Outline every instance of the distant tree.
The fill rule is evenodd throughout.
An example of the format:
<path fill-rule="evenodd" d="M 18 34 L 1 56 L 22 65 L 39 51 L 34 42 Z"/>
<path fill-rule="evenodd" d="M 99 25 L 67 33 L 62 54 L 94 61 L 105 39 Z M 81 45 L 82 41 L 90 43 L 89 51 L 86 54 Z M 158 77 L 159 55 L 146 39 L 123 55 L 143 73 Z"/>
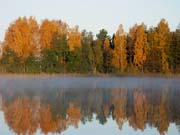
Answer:
<path fill-rule="evenodd" d="M 69 49 L 67 45 L 67 43 L 66 34 L 64 34 L 57 32 L 59 33 L 55 33 L 53 36 L 52 43 L 53 46 L 52 49 L 55 53 L 57 58 L 57 62 L 56 66 L 57 65 L 55 70 L 57 71 L 55 72 L 61 72 L 65 73 L 66 72 L 67 64 L 67 59 L 69 51 Z"/>
<path fill-rule="evenodd" d="M 102 57 L 103 55 L 102 60 L 102 67 L 100 67 L 104 69 L 101 70 L 104 70 L 102 71 L 106 73 L 108 72 L 112 69 L 110 69 L 111 61 L 111 57 L 112 57 L 110 45 L 110 38 L 107 34 L 109 33 L 104 29 L 101 29 L 97 35 L 96 33 L 97 40 L 96 44 L 97 42 L 100 46 L 102 51 Z"/>
<path fill-rule="evenodd" d="M 148 39 L 149 49 L 147 53 L 147 59 L 145 63 L 145 68 L 150 72 L 160 72 L 161 70 L 161 52 L 157 47 L 157 43 L 155 39 L 155 37 L 157 29 L 156 27 L 153 27 L 149 29 L 147 35 Z"/>
<path fill-rule="evenodd" d="M 131 28 L 130 28 L 127 39 L 127 52 L 128 56 L 127 54 L 128 62 L 128 63 L 132 68 L 134 56 L 134 49 L 136 36 L 137 28 L 137 24 L 136 24 Z"/>
<path fill-rule="evenodd" d="M 83 30 L 81 34 L 81 39 L 82 51 L 82 55 L 81 59 L 82 59 L 81 67 L 84 73 L 85 72 L 91 72 L 93 71 L 92 66 L 93 68 L 93 49 L 92 51 L 93 37 L 92 32 L 88 32 L 85 30 Z"/>
<path fill-rule="evenodd" d="M 67 56 L 67 71 L 73 73 L 80 73 L 81 72 L 82 60 L 82 48 L 76 47 L 74 47 L 73 51 L 69 51 L 69 52 Z"/>
<path fill-rule="evenodd" d="M 59 28 L 59 22 L 54 20 L 52 21 L 51 21 L 47 19 L 43 20 L 43 21 L 40 27 L 40 36 L 41 50 L 46 49 L 52 48 L 52 42 L 51 42 L 55 33 L 57 33 Z"/>
<path fill-rule="evenodd" d="M 161 67 L 163 68 L 161 68 L 163 72 L 168 72 L 169 70 L 169 60 L 168 62 L 169 58 L 168 52 L 169 50 L 169 29 L 168 24 L 165 19 L 162 19 L 159 23 L 157 27 L 157 30 L 155 38 L 157 45 L 158 48 L 161 52 L 161 59 L 162 57 L 161 63 Z"/>
<path fill-rule="evenodd" d="M 176 49 L 174 58 L 175 64 L 175 68 L 176 72 L 180 72 L 180 54 L 179 56 L 180 52 L 180 22 L 176 30 L 176 47 L 175 51 Z"/>
<path fill-rule="evenodd" d="M 20 65 L 21 65 L 20 60 L 16 53 L 10 49 L 8 48 L 7 47 L 5 51 L 4 49 L 0 62 L 2 68 L 2 72 L 12 72 L 12 73 L 16 72 L 20 72 L 21 71 L 22 73 L 21 69 L 22 69 Z"/>
<path fill-rule="evenodd" d="M 180 70 L 180 54 L 179 56 L 180 52 L 180 23 L 175 32 L 171 32 L 170 43 L 170 50 L 168 51 L 170 56 L 169 61 L 170 59 L 169 63 L 170 62 L 172 72 L 179 72 Z"/>
<path fill-rule="evenodd" d="M 57 69 L 59 64 L 59 60 L 58 55 L 56 50 L 52 49 L 43 49 L 42 52 L 42 56 L 41 61 L 42 71 L 46 73 L 51 73 L 58 72 Z"/>
<path fill-rule="evenodd" d="M 70 51 L 72 51 L 76 48 L 80 48 L 81 46 L 81 34 L 78 29 L 80 28 L 77 26 L 73 27 L 75 28 L 69 29 L 68 34 L 68 39 L 67 44 L 69 48 Z"/>
<path fill-rule="evenodd" d="M 101 44 L 102 46 L 102 41 L 101 41 L 97 39 L 97 40 L 94 41 L 92 45 L 92 52 L 93 52 L 91 56 L 91 61 L 92 65 L 93 73 L 97 73 L 97 71 L 100 72 L 102 72 L 103 66 L 103 53 L 102 48 Z"/>
<path fill-rule="evenodd" d="M 142 24 L 138 26 L 137 29 L 137 33 L 135 42 L 134 51 L 134 60 L 133 62 L 135 66 L 139 69 L 143 71 L 145 62 L 146 62 L 147 56 L 148 47 L 149 47 L 147 39 L 147 34 L 145 33 L 146 27 L 144 24 Z"/>
<path fill-rule="evenodd" d="M 79 29 L 78 26 L 76 26 L 73 28 L 68 30 L 67 39 L 67 45 L 69 49 L 69 51 L 67 57 L 67 68 L 68 72 L 81 72 L 81 65 L 82 55 L 81 40 L 81 34 L 78 29 Z"/>
<path fill-rule="evenodd" d="M 99 39 L 102 43 L 102 45 L 107 37 L 108 32 L 104 29 L 101 29 L 97 35 L 96 34 L 97 39 Z"/>
<path fill-rule="evenodd" d="M 116 33 L 114 40 L 114 44 L 113 57 L 112 62 L 113 66 L 117 69 L 118 72 L 124 72 L 127 66 L 127 57 L 126 42 L 127 44 L 126 40 L 127 42 L 126 38 L 126 34 L 123 29 L 123 27 L 124 26 L 120 25 Z"/>
<path fill-rule="evenodd" d="M 7 50 L 5 49 L 8 48 L 15 52 L 17 55 L 21 60 L 22 63 L 24 60 L 25 59 L 32 54 L 35 55 L 37 55 L 39 43 L 38 38 L 40 37 L 38 36 L 39 28 L 38 24 L 36 21 L 33 17 L 31 17 L 28 19 L 25 17 L 21 18 L 19 18 L 14 22 L 10 25 L 6 33 L 4 42 L 3 43 L 3 52 Z"/>
<path fill-rule="evenodd" d="M 31 55 L 27 57 L 24 63 L 25 65 L 25 71 L 28 73 L 40 73 L 41 72 L 40 67 L 40 63 L 39 58 L 38 60 L 35 56 Z"/>
<path fill-rule="evenodd" d="M 105 73 L 108 73 L 112 71 L 112 51 L 111 42 L 109 38 L 106 38 L 104 42 L 103 49 L 103 68 Z"/>
<path fill-rule="evenodd" d="M 65 66 L 66 66 L 68 51 L 67 41 L 68 25 L 65 23 L 61 21 L 54 21 L 44 20 L 41 26 L 40 33 L 41 31 L 41 56 L 42 54 L 41 60 L 42 68 L 43 72 L 52 72 L 50 73 L 57 72 L 55 73 L 61 72 L 65 72 L 66 68 Z"/>

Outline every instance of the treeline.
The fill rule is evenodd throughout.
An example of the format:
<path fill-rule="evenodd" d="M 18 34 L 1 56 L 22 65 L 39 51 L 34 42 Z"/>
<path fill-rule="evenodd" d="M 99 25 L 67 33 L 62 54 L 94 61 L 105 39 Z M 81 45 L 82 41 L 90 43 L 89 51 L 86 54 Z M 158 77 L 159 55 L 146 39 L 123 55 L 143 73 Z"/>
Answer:
<path fill-rule="evenodd" d="M 136 24 L 130 28 L 129 33 L 125 32 L 121 24 L 114 35 L 109 35 L 105 29 L 101 29 L 95 37 L 92 32 L 88 32 L 84 30 L 80 33 L 78 26 L 71 28 L 64 22 L 57 20 L 50 20 L 46 19 L 39 25 L 34 17 L 29 18 L 23 17 L 24 18 L 19 18 L 12 23 L 10 25 L 6 32 L 4 40 L 2 43 L 2 50 L 0 62 L 0 72 L 23 73 L 127 73 L 136 73 L 140 72 L 147 73 L 180 73 L 180 24 L 175 31 L 171 32 L 165 19 L 161 20 L 156 27 L 152 27 L 148 29 L 144 23 L 140 24 Z"/>

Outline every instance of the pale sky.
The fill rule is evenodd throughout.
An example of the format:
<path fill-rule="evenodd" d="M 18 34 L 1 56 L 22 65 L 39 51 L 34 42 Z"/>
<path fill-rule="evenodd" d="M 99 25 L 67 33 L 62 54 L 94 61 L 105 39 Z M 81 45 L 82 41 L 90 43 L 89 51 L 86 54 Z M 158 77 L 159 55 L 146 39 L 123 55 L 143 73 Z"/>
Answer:
<path fill-rule="evenodd" d="M 52 19 L 60 19 L 63 21 L 67 22 L 70 26 L 79 25 L 81 31 L 83 29 L 91 30 L 95 35 L 101 28 L 105 28 L 110 34 L 115 33 L 120 23 L 121 25 L 122 23 L 127 33 L 129 29 L 133 24 L 138 23 L 144 22 L 148 27 L 152 26 L 156 26 L 160 19 L 165 18 L 168 22 L 171 30 L 175 30 L 177 26 L 180 22 L 180 0 L 0 0 L 0 41 L 2 41 L 4 37 L 5 32 L 11 22 L 12 22 L 19 17 L 28 16 L 26 17 L 33 16 L 40 22 L 45 18 Z"/>

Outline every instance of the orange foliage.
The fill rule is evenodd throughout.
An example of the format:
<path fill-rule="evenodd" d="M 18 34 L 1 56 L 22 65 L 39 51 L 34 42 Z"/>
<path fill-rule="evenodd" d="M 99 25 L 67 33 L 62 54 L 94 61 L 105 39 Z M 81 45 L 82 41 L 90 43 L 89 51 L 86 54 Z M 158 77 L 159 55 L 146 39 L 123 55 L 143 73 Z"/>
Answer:
<path fill-rule="evenodd" d="M 40 28 L 40 32 L 41 38 L 40 36 L 41 49 L 47 48 L 51 48 L 52 46 L 51 42 L 53 38 L 53 35 L 58 32 L 59 26 L 59 25 L 58 21 L 50 21 L 46 19 L 46 20 L 43 21 Z"/>
<path fill-rule="evenodd" d="M 108 38 L 106 38 L 104 42 L 104 48 L 105 50 L 109 50 L 110 48 L 110 43 Z"/>
<path fill-rule="evenodd" d="M 126 35 L 123 29 L 123 26 L 121 25 L 120 24 L 119 28 L 116 33 L 114 41 L 113 59 L 112 60 L 113 65 L 119 72 L 123 72 L 126 69 L 127 65 L 127 56 L 126 52 L 127 54 L 126 49 Z"/>
<path fill-rule="evenodd" d="M 147 34 L 146 35 L 145 30 L 146 26 L 143 24 L 142 24 L 138 26 L 137 29 L 137 33 L 135 42 L 134 51 L 135 55 L 134 53 L 134 63 L 139 69 L 143 70 L 143 67 L 145 62 L 147 58 L 147 51 L 148 47 Z"/>
<path fill-rule="evenodd" d="M 155 36 L 155 39 L 158 44 L 157 45 L 160 50 L 161 50 L 162 62 L 162 71 L 166 72 L 169 71 L 169 67 L 168 58 L 167 50 L 169 50 L 169 30 L 170 32 L 168 25 L 168 24 L 165 19 L 162 19 L 159 23 L 157 28 L 157 32 Z"/>
<path fill-rule="evenodd" d="M 81 47 L 81 34 L 78 30 L 78 26 L 75 27 L 69 30 L 68 35 L 68 40 L 67 45 L 69 46 L 69 50 L 72 51 L 77 47 Z"/>
<path fill-rule="evenodd" d="M 21 18 L 18 18 L 15 22 L 11 24 L 6 33 L 5 38 L 3 45 L 3 50 L 4 52 L 6 48 L 9 48 L 16 53 L 17 53 L 18 57 L 20 57 L 23 59 L 27 58 L 28 56 L 32 54 L 32 55 L 36 55 L 38 51 L 38 47 L 39 45 L 38 40 L 38 36 L 39 28 L 38 24 L 34 18 L 32 17 L 31 17 L 28 19 L 25 17 Z"/>

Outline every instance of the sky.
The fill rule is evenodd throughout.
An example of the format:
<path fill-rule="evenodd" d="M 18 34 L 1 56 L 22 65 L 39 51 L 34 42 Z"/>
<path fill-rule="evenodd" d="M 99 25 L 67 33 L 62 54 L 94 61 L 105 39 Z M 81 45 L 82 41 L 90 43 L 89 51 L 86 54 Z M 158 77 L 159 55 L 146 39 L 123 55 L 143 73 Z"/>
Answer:
<path fill-rule="evenodd" d="M 115 33 L 119 25 L 123 24 L 125 31 L 128 32 L 129 28 L 133 26 L 136 22 L 139 24 L 143 22 L 148 26 L 146 27 L 156 26 L 161 19 L 164 18 L 168 21 L 171 30 L 175 30 L 180 22 L 180 0 L 0 0 L 0 41 L 2 41 L 4 37 L 5 32 L 8 28 L 9 24 L 19 17 L 27 16 L 25 17 L 34 16 L 40 24 L 44 18 L 55 19 L 64 21 L 68 23 L 72 27 L 79 24 L 80 30 L 85 29 L 94 33 L 94 36 L 100 29 L 104 28 L 111 34 Z"/>

